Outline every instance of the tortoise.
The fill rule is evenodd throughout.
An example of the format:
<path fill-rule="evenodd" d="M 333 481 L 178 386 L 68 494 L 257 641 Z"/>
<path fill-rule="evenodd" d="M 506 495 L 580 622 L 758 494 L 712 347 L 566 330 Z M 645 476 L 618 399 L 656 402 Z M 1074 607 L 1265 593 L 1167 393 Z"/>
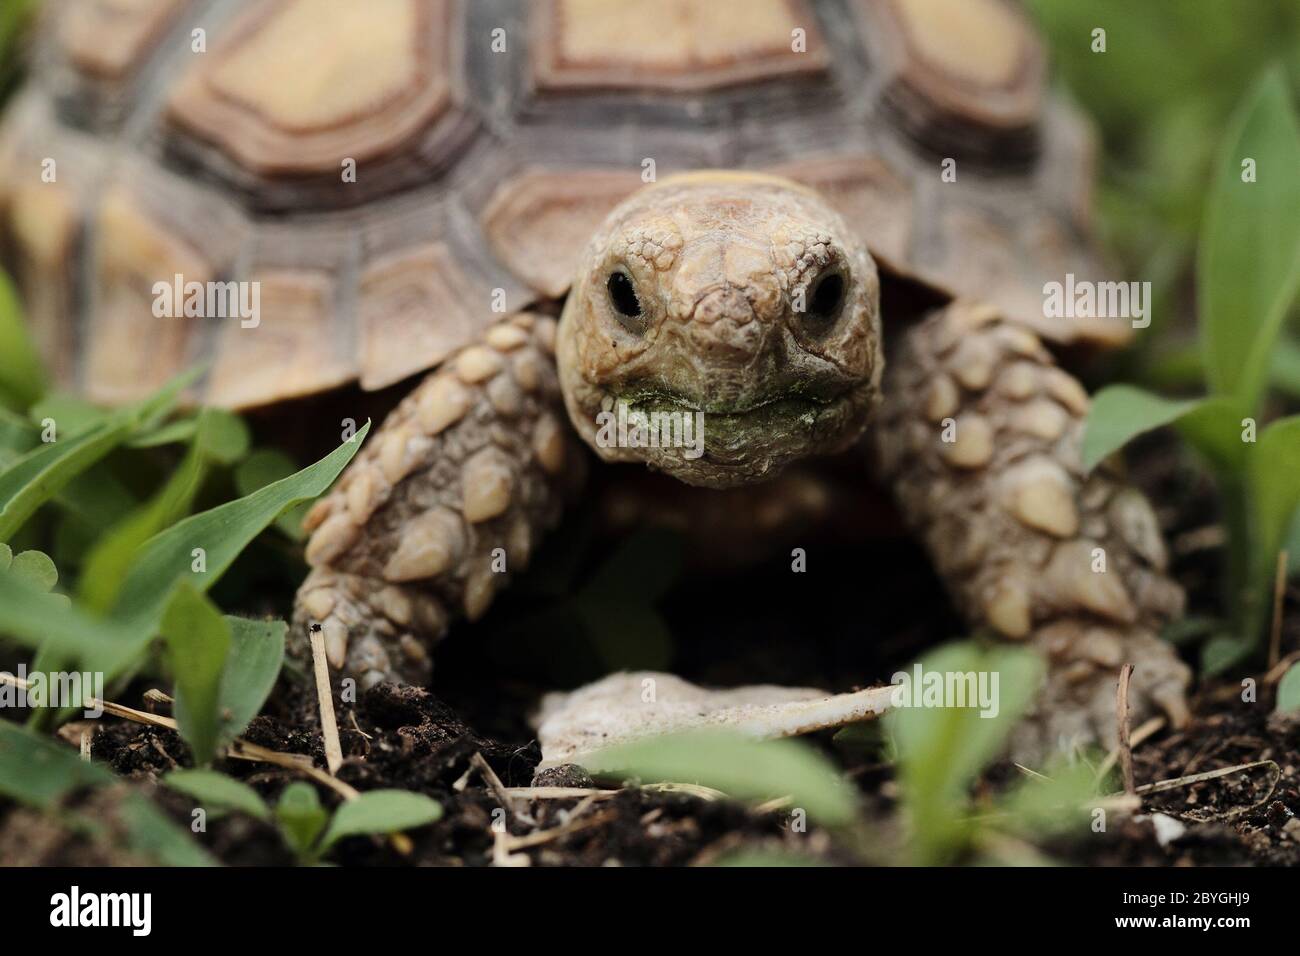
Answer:
<path fill-rule="evenodd" d="M 796 511 L 818 496 L 790 477 L 818 456 L 850 455 L 887 487 L 970 625 L 1039 649 L 1048 661 L 1045 691 L 1015 740 L 1021 753 L 1113 735 L 1116 671 L 1133 662 L 1132 709 L 1184 720 L 1189 671 L 1155 633 L 1183 609 L 1151 507 L 1113 461 L 1088 474 L 1078 455 L 1088 394 L 1060 363 L 1126 342 L 1133 329 L 1122 317 L 1056 318 L 1044 308 L 1045 282 L 1090 281 L 1105 273 L 1088 222 L 1094 144 L 1085 119 L 1047 88 L 1044 50 L 1025 14 L 1006 0 L 545 0 L 522 5 L 501 0 L 61 0 L 45 11 L 32 78 L 10 106 L 0 138 L 0 220 L 5 250 L 44 354 L 61 382 L 100 402 L 117 403 L 142 395 L 200 357 L 209 368 L 194 398 L 234 409 L 264 408 L 358 384 L 368 392 L 398 386 L 403 395 L 331 491 L 307 514 L 309 575 L 295 600 L 294 649 L 319 625 L 329 665 L 343 679 L 429 681 L 432 645 L 460 617 L 475 622 L 580 492 L 589 462 L 640 462 L 690 488 L 733 488 L 736 534 L 755 530 L 758 500 Z M 258 315 L 159 316 L 161 294 L 182 281 L 257 291 Z M 295 427 L 338 429 L 303 411 Z"/>

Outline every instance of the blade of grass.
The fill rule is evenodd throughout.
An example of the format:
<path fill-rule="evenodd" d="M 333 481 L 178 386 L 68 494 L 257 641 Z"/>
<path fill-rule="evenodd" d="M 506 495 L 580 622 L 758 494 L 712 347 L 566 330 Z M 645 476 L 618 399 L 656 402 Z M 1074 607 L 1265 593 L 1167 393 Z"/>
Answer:
<path fill-rule="evenodd" d="M 143 424 L 163 414 L 173 406 L 181 393 L 197 376 L 192 370 L 175 379 L 144 402 L 104 417 L 97 423 L 78 434 L 34 448 L 0 473 L 0 540 L 8 540 L 37 508 L 60 491 L 78 475 L 100 460 Z"/>
<path fill-rule="evenodd" d="M 6 398 L 10 407 L 20 409 L 28 407 L 43 395 L 47 384 L 44 369 L 22 319 L 22 312 L 12 283 L 4 273 L 0 271 L 0 397 Z M 6 39 L 0 35 L 0 47 Z"/>
<path fill-rule="evenodd" d="M 1211 190 L 1199 250 L 1197 286 L 1205 364 L 1211 387 L 1220 394 L 1237 396 L 1247 408 L 1255 409 L 1265 384 L 1275 342 L 1300 280 L 1300 192 L 1295 183 L 1300 164 L 1300 134 L 1285 72 L 1277 67 L 1268 70 L 1236 113 L 1221 149 Z M 1243 163 L 1254 163 L 1254 180 L 1244 175 Z"/>
<path fill-rule="evenodd" d="M 205 408 L 198 416 L 194 442 L 179 466 L 152 501 L 121 521 L 96 544 L 85 561 L 81 581 L 80 597 L 91 610 L 102 613 L 113 606 L 136 552 L 151 537 L 188 515 L 208 473 L 213 466 L 231 464 L 243 456 L 248 450 L 248 431 L 242 420 L 224 411 Z"/>
<path fill-rule="evenodd" d="M 352 441 L 341 444 L 336 450 L 310 467 L 246 496 L 184 520 L 155 536 L 145 545 L 125 582 L 114 613 L 127 620 L 154 621 L 159 617 L 175 586 L 186 579 L 202 592 L 211 587 L 249 543 L 284 511 L 323 494 L 360 448 L 371 425 L 368 421 Z"/>
<path fill-rule="evenodd" d="M 181 583 L 162 618 L 161 631 L 168 650 L 169 665 L 176 682 L 174 712 L 182 735 L 190 746 L 197 764 L 207 765 L 215 755 L 220 727 L 219 698 L 222 679 L 231 642 L 230 628 L 214 605 L 188 583 Z"/>

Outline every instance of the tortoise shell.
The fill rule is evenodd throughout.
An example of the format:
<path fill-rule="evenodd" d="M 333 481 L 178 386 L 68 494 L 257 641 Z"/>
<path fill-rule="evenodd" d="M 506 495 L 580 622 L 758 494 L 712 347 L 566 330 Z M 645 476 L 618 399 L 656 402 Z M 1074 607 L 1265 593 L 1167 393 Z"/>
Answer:
<path fill-rule="evenodd" d="M 1020 10 L 1001 0 L 620 0 L 50 0 L 35 40 L 32 75 L 0 127 L 0 237 L 42 350 L 60 382 L 102 402 L 140 397 L 196 360 L 207 364 L 203 398 L 233 408 L 260 406 L 354 382 L 375 390 L 432 367 L 501 316 L 564 295 L 588 236 L 613 204 L 654 177 L 703 166 L 780 172 L 825 192 L 858 229 L 884 268 L 961 296 L 983 298 L 1057 343 L 1112 345 L 1128 332 L 1117 320 L 1044 318 L 1042 284 L 1098 270 L 1088 239 L 1092 146 L 1089 129 L 1068 106 L 1047 96 L 1043 46 Z M 254 330 L 235 319 L 156 317 L 156 283 L 257 282 L 261 324 Z"/>

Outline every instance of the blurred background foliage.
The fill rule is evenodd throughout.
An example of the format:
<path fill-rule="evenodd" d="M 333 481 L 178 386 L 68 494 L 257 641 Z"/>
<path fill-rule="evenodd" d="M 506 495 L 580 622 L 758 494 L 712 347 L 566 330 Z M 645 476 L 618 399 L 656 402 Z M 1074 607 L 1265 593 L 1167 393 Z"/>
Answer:
<path fill-rule="evenodd" d="M 5 96 L 18 76 L 21 60 L 14 54 L 21 35 L 37 5 L 38 0 L 4 0 L 0 5 L 0 97 Z"/>
<path fill-rule="evenodd" d="M 1153 324 L 1124 358 L 1125 374 L 1153 385 L 1182 388 L 1199 385 L 1202 377 L 1195 341 L 1192 270 L 1212 166 L 1232 112 L 1267 65 L 1281 63 L 1294 94 L 1300 92 L 1300 0 L 1024 0 L 1048 38 L 1056 79 L 1096 123 L 1102 145 L 1095 206 L 1101 237 L 1128 278 L 1152 282 Z M 1274 381 L 1292 396 L 1300 396 L 1300 356 L 1293 334 L 1279 345 Z M 1105 29 L 1105 53 L 1094 52 L 1094 29 Z"/>

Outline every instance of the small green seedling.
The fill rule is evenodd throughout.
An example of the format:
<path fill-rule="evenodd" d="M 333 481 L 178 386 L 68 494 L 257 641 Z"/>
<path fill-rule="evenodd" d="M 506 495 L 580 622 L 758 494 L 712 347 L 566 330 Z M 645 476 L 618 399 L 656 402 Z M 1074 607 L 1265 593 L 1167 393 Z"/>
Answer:
<path fill-rule="evenodd" d="M 15 555 L 8 544 L 0 543 L 0 573 L 9 574 L 16 581 L 32 590 L 35 594 L 42 595 L 54 606 L 65 607 L 70 603 L 66 596 L 52 592 L 59 579 L 58 571 L 53 560 L 43 552 L 35 550 L 26 550 Z"/>
<path fill-rule="evenodd" d="M 604 749 L 583 758 L 583 765 L 595 778 L 618 782 L 634 778 L 643 783 L 673 783 L 703 785 L 740 800 L 758 802 L 785 796 L 807 813 L 810 822 L 832 828 L 851 825 L 857 812 L 856 795 L 832 763 L 805 742 L 793 739 L 757 740 L 732 731 L 696 730 L 675 734 L 647 738 Z"/>
<path fill-rule="evenodd" d="M 427 796 L 407 791 L 391 789 L 369 791 L 343 803 L 332 814 L 322 805 L 314 788 L 305 782 L 294 782 L 285 788 L 273 809 L 251 787 L 217 772 L 208 770 L 178 770 L 164 777 L 164 784 L 199 800 L 212 809 L 239 811 L 260 820 L 276 825 L 285 843 L 302 863 L 315 866 L 345 837 L 374 834 L 389 834 L 434 823 L 442 817 L 441 805 Z"/>
<path fill-rule="evenodd" d="M 0 579 L 0 633 L 65 660 L 80 660 L 84 669 L 104 671 L 106 683 L 136 667 L 148 651 L 151 639 L 163 630 L 164 617 L 185 586 L 200 594 L 207 592 L 254 539 L 284 513 L 323 494 L 360 447 L 369 428 L 368 422 L 351 442 L 346 442 L 314 465 L 265 486 L 248 495 L 175 522 L 132 550 L 128 569 L 106 614 L 79 601 L 67 608 L 51 610 L 46 602 L 37 603 L 34 590 Z M 119 413 L 107 413 L 79 435 L 34 449 L 0 470 L 0 532 L 11 513 L 13 529 L 75 477 L 132 434 L 140 433 L 140 413 L 122 419 Z M 167 406 L 185 380 L 179 380 L 141 408 L 158 409 Z M 196 633 L 186 625 L 188 611 L 172 630 L 186 641 Z M 70 453 L 66 446 L 84 447 L 93 444 L 95 456 Z"/>
<path fill-rule="evenodd" d="M 1003 751 L 1009 734 L 1029 706 L 1041 681 L 1043 662 L 1029 650 L 994 646 L 985 649 L 973 641 L 946 645 L 922 657 L 917 666 L 922 674 L 970 676 L 964 688 L 975 687 L 983 676 L 997 707 L 976 706 L 968 700 L 895 707 L 885 718 L 898 777 L 909 836 L 907 851 L 916 864 L 939 865 L 974 856 L 1006 863 L 1025 861 L 1006 858 L 1005 845 L 1026 846 L 1000 838 L 1007 834 L 1036 836 L 1088 825 L 1083 806 L 1094 792 L 1094 782 L 1086 767 L 1054 767 L 1026 779 L 999 797 L 976 806 L 970 792 L 984 769 Z"/>
<path fill-rule="evenodd" d="M 43 812 L 54 826 L 110 843 L 119 843 L 139 860 L 163 866 L 212 866 L 217 861 L 192 839 L 191 834 L 172 820 L 142 792 L 126 792 L 106 819 L 100 813 L 92 817 L 78 809 L 77 797 L 90 788 L 118 787 L 125 790 L 127 785 L 103 767 L 81 759 L 75 749 L 8 721 L 0 721 L 0 796 Z"/>
<path fill-rule="evenodd" d="M 1300 663 L 1291 665 L 1278 684 L 1275 709 L 1276 713 L 1300 713 Z"/>

